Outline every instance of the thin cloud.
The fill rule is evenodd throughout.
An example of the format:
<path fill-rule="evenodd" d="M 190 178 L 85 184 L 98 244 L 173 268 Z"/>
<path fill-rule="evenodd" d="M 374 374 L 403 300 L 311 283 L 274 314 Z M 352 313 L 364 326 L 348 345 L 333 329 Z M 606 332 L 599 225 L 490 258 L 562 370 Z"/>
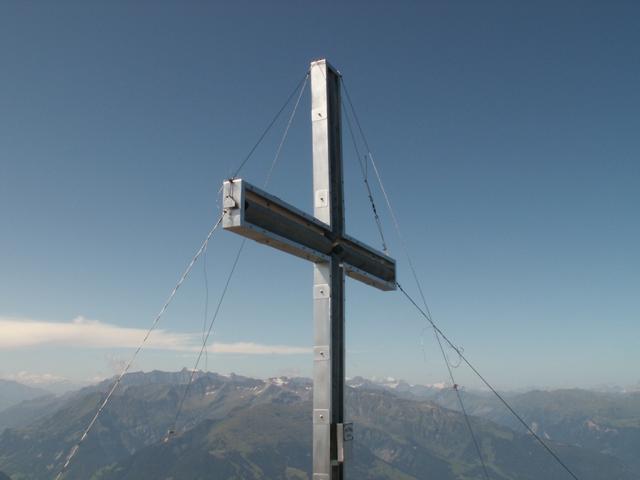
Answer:
<path fill-rule="evenodd" d="M 40 346 L 56 346 L 94 348 L 136 348 L 147 332 L 143 329 L 124 327 L 89 319 L 79 316 L 69 322 L 53 322 L 7 317 L 0 317 L 0 349 L 16 349 Z M 266 345 L 250 342 L 216 343 L 209 347 L 209 351 L 222 354 L 279 355 L 308 354 L 311 349 L 284 345 Z M 152 349 L 178 351 L 198 351 L 201 345 L 201 334 L 175 333 L 159 329 L 153 332 L 144 347 Z"/>
<path fill-rule="evenodd" d="M 2 375 L 3 379 L 15 381 L 27 385 L 37 385 L 35 386 L 67 382 L 68 378 L 49 373 L 43 373 L 41 374 L 24 371 L 18 371 L 20 372 Z"/>
<path fill-rule="evenodd" d="M 266 345 L 249 342 L 240 342 L 236 343 L 214 343 L 211 350 L 214 353 L 259 355 L 270 354 L 284 355 L 301 354 L 307 354 L 311 352 L 310 348 L 280 345 Z"/>

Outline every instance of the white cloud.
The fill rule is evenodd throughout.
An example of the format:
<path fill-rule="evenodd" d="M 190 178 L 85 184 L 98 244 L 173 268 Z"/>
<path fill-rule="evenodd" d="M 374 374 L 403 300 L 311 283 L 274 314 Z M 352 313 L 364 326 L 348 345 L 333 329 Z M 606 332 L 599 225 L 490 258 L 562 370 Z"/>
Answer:
<path fill-rule="evenodd" d="M 39 386 L 40 385 L 46 385 L 58 383 L 67 382 L 67 378 L 48 373 L 43 373 L 41 374 L 24 371 L 18 371 L 20 372 L 3 375 L 2 378 L 15 381 L 23 384 Z"/>
<path fill-rule="evenodd" d="M 247 342 L 241 342 L 237 343 L 214 343 L 211 350 L 215 353 L 251 354 L 249 355 L 274 354 L 285 355 L 298 354 L 307 354 L 312 352 L 310 348 L 280 345 L 266 345 Z"/>
<path fill-rule="evenodd" d="M 118 326 L 84 318 L 80 316 L 69 322 L 50 322 L 0 317 L 0 348 L 4 349 L 28 347 L 42 345 L 77 346 L 91 348 L 136 348 L 145 334 L 146 330 Z M 191 349 L 193 345 L 193 335 L 185 334 L 175 334 L 160 330 L 156 330 L 148 340 L 147 347 L 159 349 L 176 350 Z"/>
<path fill-rule="evenodd" d="M 88 319 L 80 316 L 69 322 L 51 322 L 9 317 L 0 317 L 0 349 L 15 349 L 46 345 L 91 348 L 136 348 L 147 333 L 145 329 L 124 327 Z M 209 347 L 209 351 L 222 354 L 245 354 L 254 355 L 275 354 L 279 355 L 306 354 L 310 352 L 309 348 L 281 345 L 266 345 L 249 342 L 229 343 L 215 343 Z M 196 351 L 200 349 L 201 334 L 175 333 L 157 329 L 151 334 L 144 348 L 180 351 Z"/>

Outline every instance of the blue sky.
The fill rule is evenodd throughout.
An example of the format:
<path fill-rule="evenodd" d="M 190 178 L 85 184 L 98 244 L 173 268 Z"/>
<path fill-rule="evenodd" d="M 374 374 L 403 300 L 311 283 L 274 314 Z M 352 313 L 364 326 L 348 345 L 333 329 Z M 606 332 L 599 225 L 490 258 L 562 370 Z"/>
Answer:
<path fill-rule="evenodd" d="M 341 2 L 15 2 L 0 4 L 0 326 L 0 376 L 53 374 L 78 380 L 111 375 L 152 320 L 218 214 L 216 196 L 222 181 L 245 155 L 313 59 L 326 57 L 343 72 L 423 283 L 435 319 L 487 377 L 501 387 L 627 385 L 640 381 L 640 287 L 640 228 L 637 211 L 640 204 L 640 9 L 636 2 Z M 227 346 L 240 342 L 272 346 L 274 354 L 249 354 L 251 346 L 209 355 L 208 369 L 260 376 L 310 373 L 311 357 L 298 351 L 311 345 L 311 265 L 257 244 L 248 244 L 216 324 L 214 341 Z M 446 372 L 435 343 L 417 315 L 398 293 L 383 293 L 348 280 L 347 295 L 348 375 L 401 377 L 418 384 L 442 381 Z M 203 325 L 205 291 L 203 266 L 200 262 L 161 322 L 159 340 L 178 347 L 144 350 L 134 369 L 192 367 L 195 353 L 187 347 Z M 303 209 L 311 210 L 311 163 L 309 98 L 306 92 L 268 190 Z M 347 131 L 344 138 L 348 232 L 376 247 L 380 246 Z M 218 231 L 207 254 L 211 306 L 215 304 L 241 238 Z M 285 126 L 281 120 L 242 172 L 248 180 L 261 185 Z M 387 211 L 381 218 L 404 285 L 415 291 Z M 462 367 L 455 371 L 463 385 L 478 385 Z"/>

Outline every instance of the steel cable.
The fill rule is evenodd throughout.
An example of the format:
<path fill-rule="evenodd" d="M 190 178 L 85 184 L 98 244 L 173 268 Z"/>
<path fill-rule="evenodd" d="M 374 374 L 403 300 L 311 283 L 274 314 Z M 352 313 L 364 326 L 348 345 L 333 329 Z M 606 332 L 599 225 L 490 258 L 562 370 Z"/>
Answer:
<path fill-rule="evenodd" d="M 219 226 L 222 220 L 222 215 L 210 230 L 201 246 L 193 257 L 166 301 L 160 311 L 155 318 L 151 326 L 147 331 L 145 336 L 124 368 L 121 372 L 103 400 L 98 409 L 81 436 L 79 440 L 72 448 L 62 468 L 55 479 L 59 480 L 67 469 L 71 461 L 75 456 L 80 446 L 85 440 L 100 415 L 110 400 L 112 396 L 126 374 L 129 370 L 148 339 L 157 326 L 161 318 L 174 298 L 178 290 L 188 276 L 194 265 L 200 256 L 205 250 L 213 234 Z"/>
<path fill-rule="evenodd" d="M 345 109 L 345 116 L 357 159 L 359 164 L 364 184 L 366 188 L 369 202 L 373 213 L 374 218 L 381 240 L 383 252 L 388 253 L 388 247 L 384 235 L 381 220 L 379 216 L 368 179 L 366 163 L 362 161 L 350 119 L 347 111 Z"/>
<path fill-rule="evenodd" d="M 224 288 L 215 310 L 201 348 L 197 357 L 188 382 L 181 398 L 172 426 L 168 431 L 164 439 L 165 443 L 176 431 L 178 421 L 195 377 L 203 352 L 206 351 L 206 346 L 214 324 L 217 318 L 229 285 L 235 271 L 247 239 L 243 239 L 237 252 L 231 269 L 227 277 Z M 307 73 L 292 111 L 279 144 L 267 175 L 263 184 L 263 188 L 267 187 L 271 179 L 273 172 L 281 154 L 283 146 L 286 141 L 291 126 L 294 120 L 309 74 Z"/>
<path fill-rule="evenodd" d="M 434 333 L 452 383 L 452 387 L 455 392 L 457 399 L 465 420 L 468 429 L 477 454 L 481 463 L 484 475 L 487 480 L 490 478 L 484 460 L 479 443 L 471 424 L 469 416 L 465 407 L 457 384 L 454 377 L 453 373 L 438 333 L 434 328 Z"/>
<path fill-rule="evenodd" d="M 184 403 L 189 393 L 198 368 L 199 363 L 206 348 L 206 346 L 214 324 L 217 318 L 228 289 L 247 239 L 243 239 L 237 252 L 230 271 L 227 277 L 223 290 L 219 299 L 214 313 L 203 341 L 202 346 L 198 354 L 194 367 L 191 371 L 191 374 L 189 380 L 186 385 L 185 390 L 178 406 L 172 425 L 164 439 L 165 442 L 169 440 L 170 436 L 175 433 L 177 422 L 182 411 Z"/>
<path fill-rule="evenodd" d="M 352 102 L 346 85 L 343 80 L 343 88 L 351 111 L 359 131 L 361 137 L 367 150 L 367 155 L 371 162 L 379 185 L 385 199 L 388 210 L 392 218 L 397 235 L 413 276 L 415 282 L 419 291 L 426 310 L 430 314 L 428 305 L 420 282 L 404 239 L 401 233 L 398 220 L 396 216 L 376 165 L 367 140 Z M 473 429 L 461 396 L 447 357 L 439 337 L 438 332 L 434 330 L 435 335 L 445 364 L 454 389 L 473 443 L 482 467 L 485 478 L 489 480 L 489 476 L 480 447 Z M 348 115 L 346 117 L 350 131 L 352 130 Z M 361 168 L 364 176 L 365 174 L 365 169 L 361 162 Z M 368 182 L 365 181 L 371 198 L 371 192 L 368 186 Z M 374 214 L 377 218 L 377 213 L 373 204 Z M 355 138 L 353 138 L 354 146 L 356 143 Z"/>
<path fill-rule="evenodd" d="M 257 148 L 266 136 L 267 134 L 276 122 L 302 84 L 306 82 L 309 74 L 308 70 L 302 79 L 298 82 L 276 114 L 264 130 L 254 145 L 246 156 L 241 162 L 230 178 L 236 178 L 238 175 Z"/>
<path fill-rule="evenodd" d="M 541 445 L 558 463 L 561 466 L 576 480 L 579 478 L 573 472 L 561 459 L 532 429 L 512 407 L 479 372 L 462 353 L 459 348 L 454 345 L 427 314 L 402 287 L 399 283 L 397 285 L 400 290 L 419 312 L 431 325 L 435 331 L 439 334 L 460 357 L 463 361 L 478 377 L 516 418 Z"/>
<path fill-rule="evenodd" d="M 55 480 L 60 480 L 67 470 L 72 460 L 75 456 L 99 417 L 106 407 L 124 377 L 128 372 L 150 335 L 155 329 L 177 292 L 188 276 L 199 257 L 205 253 L 210 239 L 224 218 L 220 216 L 209 232 L 204 241 L 190 262 L 142 340 L 132 356 L 113 384 L 86 428 L 84 430 L 78 442 L 73 446 Z M 262 133 L 249 152 L 236 169 L 233 177 L 237 176 L 280 116 L 295 94 L 300 88 L 300 95 L 295 105 L 294 114 L 307 81 L 309 73 L 307 70 L 303 78 L 289 95 L 284 103 Z M 244 239 L 238 251 L 213 320 L 215 320 L 227 288 L 240 257 L 245 242 Z M 198 362 L 205 348 L 213 321 L 198 356 Z M 284 138 L 271 166 L 269 175 L 275 166 Z M 208 298 L 208 280 L 205 266 L 205 281 L 207 285 L 207 300 Z M 289 124 L 285 131 L 285 138 L 289 128 Z"/>
<path fill-rule="evenodd" d="M 481 380 L 525 427 L 553 458 L 576 480 L 579 480 L 573 472 L 560 458 L 529 426 L 506 401 L 471 364 L 462 353 L 461 349 L 452 343 L 437 326 L 433 320 L 422 286 L 408 251 L 405 240 L 401 233 L 398 220 L 385 188 L 365 135 L 350 97 L 347 87 L 343 80 L 343 88 L 361 136 L 368 151 L 368 155 L 385 200 L 398 237 L 400 241 L 414 280 L 424 305 L 423 311 L 398 282 L 397 285 L 400 290 L 430 323 L 438 340 L 451 378 L 454 378 L 438 335 L 445 339 L 447 343 Z M 467 417 L 467 423 L 483 466 L 484 462 L 470 423 Z M 464 415 L 468 416 L 464 407 L 461 396 L 457 395 Z M 487 474 L 485 467 L 485 475 Z"/>

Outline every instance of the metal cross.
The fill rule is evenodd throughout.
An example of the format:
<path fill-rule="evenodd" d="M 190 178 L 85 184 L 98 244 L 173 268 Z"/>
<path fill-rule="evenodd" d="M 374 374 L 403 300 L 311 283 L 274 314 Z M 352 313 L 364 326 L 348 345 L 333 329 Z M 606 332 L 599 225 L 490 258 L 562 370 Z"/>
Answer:
<path fill-rule="evenodd" d="M 345 441 L 349 442 L 353 436 L 352 424 L 344 424 L 345 351 L 344 338 L 344 274 L 385 291 L 396 289 L 396 269 L 395 260 L 345 234 L 344 215 L 341 123 L 340 74 L 324 59 L 310 63 L 312 120 L 314 217 L 309 215 L 241 179 L 233 179 L 223 182 L 223 228 L 305 259 L 314 263 L 313 306 L 314 314 L 313 423 L 313 480 L 344 480 Z"/>

